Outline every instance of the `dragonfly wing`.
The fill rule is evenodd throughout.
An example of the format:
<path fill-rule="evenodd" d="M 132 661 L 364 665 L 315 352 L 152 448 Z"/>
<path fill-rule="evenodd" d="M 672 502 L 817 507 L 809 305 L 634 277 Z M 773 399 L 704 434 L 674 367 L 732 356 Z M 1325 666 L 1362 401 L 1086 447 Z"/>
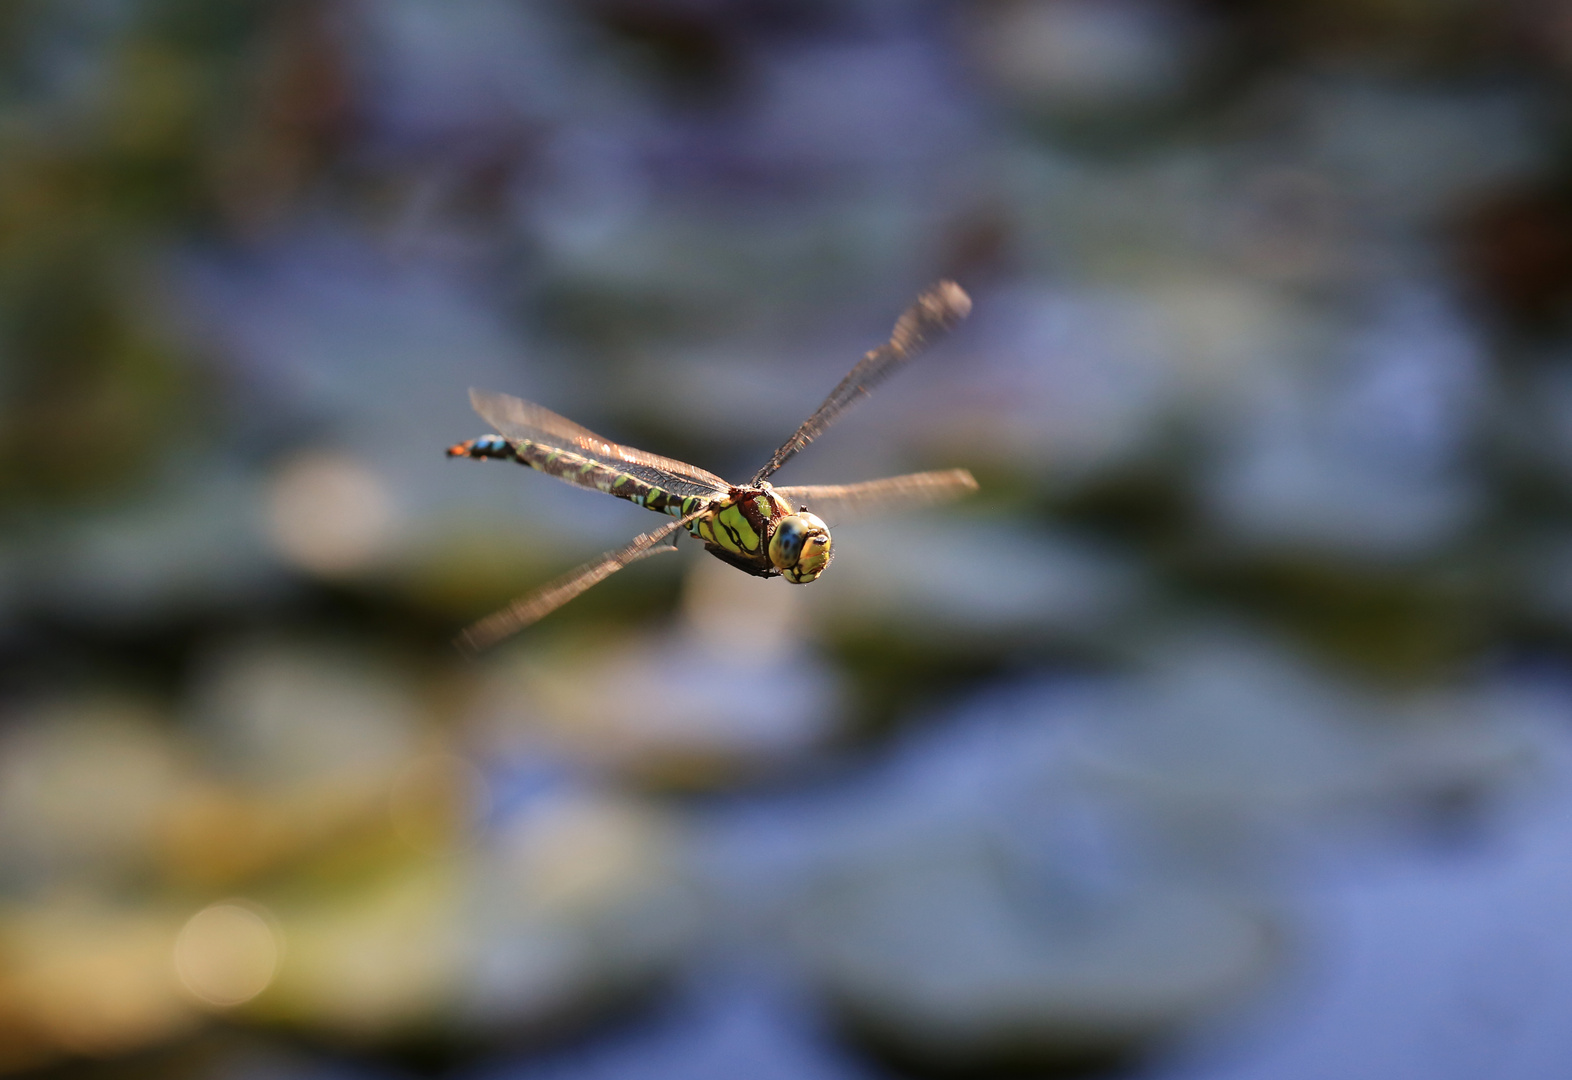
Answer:
<path fill-rule="evenodd" d="M 571 451 L 626 472 L 642 480 L 683 496 L 710 496 L 728 493 L 731 487 L 725 480 L 694 465 L 615 443 L 539 405 L 502 393 L 471 389 L 470 398 L 475 411 L 500 434 L 511 440 L 525 440 Z"/>
<path fill-rule="evenodd" d="M 626 566 L 649 556 L 675 550 L 675 543 L 666 543 L 679 530 L 709 510 L 704 509 L 641 535 L 624 547 L 607 553 L 583 565 L 468 627 L 455 641 L 466 652 L 479 653 L 525 628 Z"/>
<path fill-rule="evenodd" d="M 978 489 L 978 483 L 968 470 L 955 469 L 902 475 L 853 484 L 787 487 L 775 487 L 774 492 L 794 506 L 805 505 L 816 512 L 826 509 L 838 515 L 855 515 L 883 512 L 953 500 Z"/>
<path fill-rule="evenodd" d="M 950 281 L 942 281 L 927 290 L 900 317 L 888 342 L 866 354 L 853 368 L 823 403 L 775 453 L 767 464 L 754 476 L 752 483 L 756 485 L 778 470 L 783 464 L 822 433 L 852 404 L 918 354 L 925 345 L 941 336 L 970 313 L 971 300 L 960 286 Z"/>

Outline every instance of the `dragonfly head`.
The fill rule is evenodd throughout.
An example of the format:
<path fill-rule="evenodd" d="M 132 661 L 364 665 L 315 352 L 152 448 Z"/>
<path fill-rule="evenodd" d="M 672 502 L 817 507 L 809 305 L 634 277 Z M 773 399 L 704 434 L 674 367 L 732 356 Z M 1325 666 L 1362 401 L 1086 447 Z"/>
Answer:
<path fill-rule="evenodd" d="M 779 521 L 770 540 L 768 552 L 772 563 L 788 581 L 801 584 L 816 580 L 831 561 L 831 537 L 827 526 L 820 518 L 804 510 L 785 517 Z"/>

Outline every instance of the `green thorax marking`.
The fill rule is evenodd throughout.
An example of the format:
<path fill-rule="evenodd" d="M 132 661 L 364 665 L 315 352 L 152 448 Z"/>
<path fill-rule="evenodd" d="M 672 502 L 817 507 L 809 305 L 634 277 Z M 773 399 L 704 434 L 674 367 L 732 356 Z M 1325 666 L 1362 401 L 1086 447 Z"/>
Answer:
<path fill-rule="evenodd" d="M 733 488 L 726 498 L 713 504 L 713 511 L 688 525 L 688 531 L 711 547 L 739 557 L 765 571 L 773 570 L 768 558 L 768 545 L 776 524 L 792 511 L 789 505 L 766 484 L 757 487 Z"/>

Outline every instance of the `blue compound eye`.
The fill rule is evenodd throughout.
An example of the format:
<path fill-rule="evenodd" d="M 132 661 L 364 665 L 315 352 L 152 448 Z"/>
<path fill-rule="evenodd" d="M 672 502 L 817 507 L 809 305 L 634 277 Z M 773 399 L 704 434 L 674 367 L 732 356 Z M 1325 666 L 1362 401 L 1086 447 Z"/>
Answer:
<path fill-rule="evenodd" d="M 777 525 L 775 534 L 771 541 L 769 554 L 773 563 L 781 570 L 797 564 L 804 543 L 807 537 L 807 531 L 799 516 L 789 516 Z"/>
<path fill-rule="evenodd" d="M 804 512 L 784 517 L 777 525 L 769 546 L 769 555 L 772 563 L 789 582 L 806 583 L 816 579 L 828 565 L 831 557 L 831 539 L 828 528 L 822 520 L 810 513 Z"/>

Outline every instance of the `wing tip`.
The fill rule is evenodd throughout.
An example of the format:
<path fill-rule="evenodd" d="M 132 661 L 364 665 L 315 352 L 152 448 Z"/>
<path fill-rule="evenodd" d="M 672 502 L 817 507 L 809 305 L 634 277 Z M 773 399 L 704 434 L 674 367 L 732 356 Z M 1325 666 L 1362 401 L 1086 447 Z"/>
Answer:
<path fill-rule="evenodd" d="M 494 417 L 502 405 L 509 400 L 509 395 L 472 386 L 468 390 L 468 397 L 472 410 L 494 428 L 500 430 Z"/>
<path fill-rule="evenodd" d="M 973 303 L 968 294 L 954 280 L 944 279 L 926 289 L 897 321 L 892 340 L 902 349 L 909 350 L 918 346 L 935 335 L 949 331 L 970 314 Z"/>
<path fill-rule="evenodd" d="M 931 302 L 935 314 L 947 324 L 952 324 L 968 317 L 972 308 L 972 301 L 968 293 L 957 283 L 950 279 L 942 279 L 929 289 L 925 298 Z"/>
<path fill-rule="evenodd" d="M 452 638 L 452 645 L 456 651 L 467 658 L 473 659 L 478 657 L 485 652 L 491 643 L 476 632 L 476 627 L 471 626 Z"/>

